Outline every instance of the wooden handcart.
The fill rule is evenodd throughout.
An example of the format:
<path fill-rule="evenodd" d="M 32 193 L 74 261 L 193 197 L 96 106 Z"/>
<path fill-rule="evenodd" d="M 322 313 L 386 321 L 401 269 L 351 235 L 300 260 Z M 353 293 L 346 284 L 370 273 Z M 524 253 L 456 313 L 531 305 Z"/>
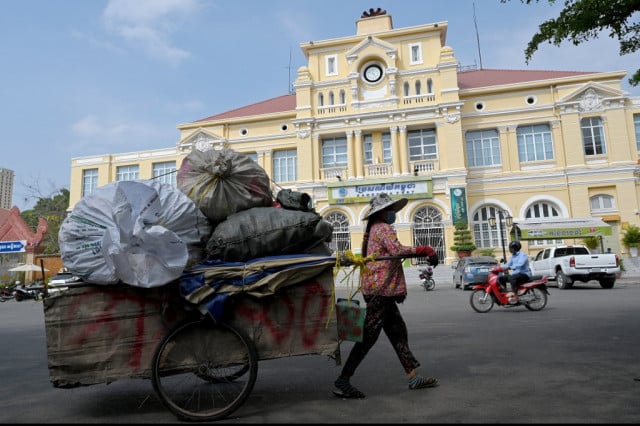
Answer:
<path fill-rule="evenodd" d="M 212 302 L 211 294 L 223 294 L 230 278 L 216 279 L 207 268 L 192 271 L 194 277 L 203 279 L 203 288 L 188 288 L 186 299 L 184 282 L 173 282 L 156 288 L 140 288 L 124 284 L 102 285 L 79 283 L 71 285 L 68 290 L 51 295 L 43 299 L 50 381 L 56 388 L 70 388 L 111 382 L 126 378 L 151 378 L 155 392 L 165 406 L 182 421 L 207 421 L 223 419 L 240 407 L 252 391 L 258 372 L 258 362 L 262 360 L 310 354 L 331 356 L 340 364 L 339 342 L 334 311 L 334 259 L 327 258 L 312 266 L 302 266 L 275 272 L 281 275 L 279 280 L 273 280 L 274 273 L 265 270 L 261 289 L 255 284 L 230 287 L 236 292 L 221 302 Z M 225 307 L 219 313 L 220 303 Z"/>

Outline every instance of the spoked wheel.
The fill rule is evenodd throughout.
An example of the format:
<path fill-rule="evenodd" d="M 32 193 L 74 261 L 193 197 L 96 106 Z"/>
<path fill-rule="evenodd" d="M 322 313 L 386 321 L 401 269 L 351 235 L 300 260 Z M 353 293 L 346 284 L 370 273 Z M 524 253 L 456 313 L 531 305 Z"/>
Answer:
<path fill-rule="evenodd" d="M 546 306 L 547 302 L 547 294 L 542 290 L 538 288 L 534 287 L 520 297 L 520 302 L 524 304 L 526 308 L 532 311 L 538 311 L 542 309 Z"/>
<path fill-rule="evenodd" d="M 423 281 L 423 286 L 426 292 L 434 289 L 435 287 L 435 280 L 431 279 L 427 279 L 429 280 Z"/>
<path fill-rule="evenodd" d="M 258 358 L 254 343 L 243 331 L 229 324 L 216 322 L 207 318 L 199 320 L 183 322 L 167 334 L 158 346 L 154 355 L 152 367 L 152 380 L 154 389 L 165 406 L 181 420 L 194 421 L 211 421 L 223 419 L 241 406 L 252 391 L 257 377 Z"/>
<path fill-rule="evenodd" d="M 470 305 L 476 312 L 480 313 L 484 313 L 488 312 L 493 308 L 494 302 L 492 295 L 488 293 L 482 289 L 476 289 L 471 293 L 470 298 Z"/>

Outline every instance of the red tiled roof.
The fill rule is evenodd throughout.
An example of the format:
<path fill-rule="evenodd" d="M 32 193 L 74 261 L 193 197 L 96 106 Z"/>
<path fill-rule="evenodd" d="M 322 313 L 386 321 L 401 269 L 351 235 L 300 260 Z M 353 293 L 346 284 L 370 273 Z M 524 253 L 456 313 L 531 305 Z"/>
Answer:
<path fill-rule="evenodd" d="M 216 120 L 221 120 L 230 118 L 234 118 L 266 114 L 270 114 L 289 111 L 294 111 L 296 107 L 296 99 L 295 94 L 289 94 L 267 100 L 239 108 L 198 120 L 196 122 Z"/>
<path fill-rule="evenodd" d="M 14 241 L 27 240 L 27 248 L 31 248 L 39 246 L 43 239 L 44 235 L 49 229 L 48 224 L 45 219 L 40 217 L 37 230 L 35 234 L 22 218 L 19 210 L 15 205 L 10 209 L 4 209 L 0 208 L 0 241 Z"/>
<path fill-rule="evenodd" d="M 593 74 L 595 72 L 573 71 L 515 70 L 487 69 L 482 70 L 458 72 L 458 86 L 460 90 L 494 86 L 546 80 L 567 77 L 589 74 Z"/>
<path fill-rule="evenodd" d="M 502 70 L 498 69 L 482 69 L 482 70 L 458 72 L 458 86 L 460 90 L 488 87 L 500 85 L 547 80 L 552 79 L 590 74 L 595 72 L 575 71 Z M 195 123 L 200 122 L 218 120 L 284 112 L 293 112 L 296 107 L 296 94 L 288 94 L 232 110 L 195 121 Z"/>

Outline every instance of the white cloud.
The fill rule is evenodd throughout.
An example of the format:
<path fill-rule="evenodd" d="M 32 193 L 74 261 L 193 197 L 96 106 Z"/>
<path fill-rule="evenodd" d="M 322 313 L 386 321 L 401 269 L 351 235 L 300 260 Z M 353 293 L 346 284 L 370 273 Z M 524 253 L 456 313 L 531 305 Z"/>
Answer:
<path fill-rule="evenodd" d="M 92 115 L 90 115 L 82 118 L 72 125 L 72 130 L 74 134 L 83 137 L 89 137 L 101 134 L 104 130 L 99 123 L 97 117 Z"/>
<path fill-rule="evenodd" d="M 107 41 L 98 40 L 93 36 L 81 31 L 75 30 L 71 30 L 71 36 L 76 39 L 87 42 L 89 45 L 112 52 L 117 53 L 123 53 L 124 51 L 123 49 L 116 45 Z"/>
<path fill-rule="evenodd" d="M 199 0 L 109 0 L 103 14 L 103 19 L 108 30 L 133 46 L 141 49 L 152 57 L 176 66 L 190 56 L 189 52 L 173 45 L 172 36 L 181 23 L 193 16 L 201 7 Z"/>
<path fill-rule="evenodd" d="M 125 120 L 109 118 L 101 118 L 95 115 L 86 115 L 71 125 L 73 137 L 71 144 L 72 151 L 86 155 L 104 154 L 110 152 L 129 152 L 133 151 L 160 148 L 169 146 L 176 135 L 172 127 L 160 126 L 156 123 L 149 123 L 138 120 Z"/>

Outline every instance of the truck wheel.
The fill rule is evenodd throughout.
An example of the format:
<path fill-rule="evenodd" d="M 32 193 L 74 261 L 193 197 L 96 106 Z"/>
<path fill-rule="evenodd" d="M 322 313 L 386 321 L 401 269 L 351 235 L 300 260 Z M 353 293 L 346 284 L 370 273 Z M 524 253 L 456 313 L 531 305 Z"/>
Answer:
<path fill-rule="evenodd" d="M 558 289 L 570 289 L 572 286 L 572 280 L 561 271 L 557 271 L 556 276 L 556 280 Z"/>
<path fill-rule="evenodd" d="M 600 286 L 604 289 L 612 289 L 615 283 L 615 278 L 604 278 L 599 280 Z"/>

